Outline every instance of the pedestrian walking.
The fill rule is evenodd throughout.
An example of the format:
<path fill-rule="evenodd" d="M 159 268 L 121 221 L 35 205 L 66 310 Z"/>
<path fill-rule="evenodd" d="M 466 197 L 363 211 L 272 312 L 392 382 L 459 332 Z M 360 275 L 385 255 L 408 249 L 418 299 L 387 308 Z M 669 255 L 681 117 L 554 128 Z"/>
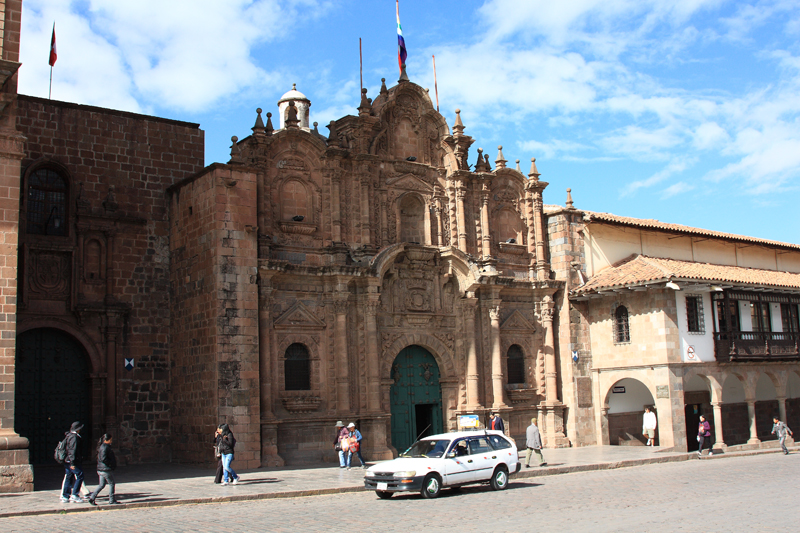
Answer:
<path fill-rule="evenodd" d="M 234 458 L 234 451 L 236 440 L 228 425 L 224 423 L 219 425 L 218 445 L 221 456 L 223 469 L 223 478 L 222 485 L 234 484 L 238 484 L 240 480 L 239 476 L 235 472 L 230 466 Z"/>
<path fill-rule="evenodd" d="M 713 455 L 711 439 L 710 426 L 704 415 L 700 415 L 700 421 L 698 429 L 698 457 L 702 457 L 702 451 L 705 444 L 708 444 L 708 455 Z"/>
<path fill-rule="evenodd" d="M 221 435 L 221 430 L 217 427 L 214 434 L 213 446 L 216 460 L 217 460 L 217 466 L 215 474 L 214 483 L 216 484 L 220 484 L 222 483 L 224 468 L 223 470 L 222 458 L 221 454 L 219 450 L 219 438 Z"/>
<path fill-rule="evenodd" d="M 526 468 L 530 468 L 530 460 L 533 452 L 535 453 L 539 462 L 540 467 L 546 466 L 547 464 L 544 460 L 542 452 L 542 441 L 536 418 L 532 418 L 531 422 L 526 431 L 526 445 L 527 449 L 526 454 Z"/>
<path fill-rule="evenodd" d="M 504 432 L 504 425 L 503 421 L 498 412 L 493 412 L 490 421 L 490 429 L 502 432 Z"/>
<path fill-rule="evenodd" d="M 351 460 L 354 453 L 358 456 L 362 468 L 366 469 L 367 467 L 365 462 L 361 453 L 361 442 L 363 438 L 360 432 L 356 428 L 354 423 L 350 423 L 347 427 L 349 435 L 349 441 L 348 452 L 346 462 L 347 469 L 349 470 L 351 466 Z"/>
<path fill-rule="evenodd" d="M 84 480 L 84 474 L 82 469 L 83 447 L 80 433 L 84 426 L 81 422 L 77 421 L 72 423 L 69 431 L 65 433 L 66 447 L 66 456 L 64 464 L 65 470 L 65 475 L 62 485 L 62 490 L 60 500 L 63 503 L 83 503 L 84 501 L 80 495 L 81 487 Z"/>
<path fill-rule="evenodd" d="M 785 442 L 787 434 L 793 436 L 793 433 L 790 428 L 777 417 L 773 417 L 774 424 L 771 433 L 776 434 L 779 440 L 782 450 L 785 455 L 789 454 L 788 448 L 786 447 Z"/>
<path fill-rule="evenodd" d="M 338 454 L 340 468 L 346 468 L 346 456 L 344 447 L 346 446 L 345 440 L 349 438 L 349 432 L 345 427 L 342 421 L 337 421 L 335 426 L 336 430 L 336 436 L 334 442 L 334 449 Z"/>
<path fill-rule="evenodd" d="M 108 434 L 104 434 L 99 440 L 97 450 L 97 464 L 96 468 L 99 480 L 99 483 L 96 489 L 88 495 L 87 501 L 92 505 L 96 505 L 95 501 L 98 495 L 107 484 L 109 487 L 109 504 L 112 505 L 120 503 L 116 500 L 115 493 L 115 479 L 113 473 L 117 465 L 115 455 L 111 447 L 112 441 L 112 436 Z"/>
<path fill-rule="evenodd" d="M 651 411 L 649 407 L 645 407 L 645 411 L 643 417 L 643 433 L 647 439 L 646 446 L 654 446 L 655 431 L 657 426 L 657 419 L 655 413 Z"/>

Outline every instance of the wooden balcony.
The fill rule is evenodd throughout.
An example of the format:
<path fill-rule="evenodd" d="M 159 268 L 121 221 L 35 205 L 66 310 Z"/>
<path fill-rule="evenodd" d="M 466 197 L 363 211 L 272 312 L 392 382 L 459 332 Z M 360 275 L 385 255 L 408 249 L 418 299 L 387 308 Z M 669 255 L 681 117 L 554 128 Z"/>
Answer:
<path fill-rule="evenodd" d="M 798 349 L 798 341 L 800 341 L 800 333 L 754 332 L 715 332 L 714 335 L 716 360 L 720 362 L 763 361 L 783 361 L 800 360 L 800 353 Z"/>

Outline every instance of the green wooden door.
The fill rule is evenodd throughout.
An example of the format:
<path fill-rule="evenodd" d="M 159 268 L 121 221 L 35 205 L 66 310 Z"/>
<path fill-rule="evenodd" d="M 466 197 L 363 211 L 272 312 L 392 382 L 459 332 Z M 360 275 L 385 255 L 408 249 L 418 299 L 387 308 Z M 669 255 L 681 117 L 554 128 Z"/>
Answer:
<path fill-rule="evenodd" d="M 392 368 L 392 376 L 394 383 L 391 387 L 391 414 L 392 444 L 400 454 L 411 445 L 417 437 L 443 432 L 443 420 L 439 368 L 433 356 L 425 349 L 419 346 L 413 345 L 402 350 L 395 359 Z"/>
<path fill-rule="evenodd" d="M 54 464 L 53 450 L 74 421 L 81 421 L 87 427 L 81 432 L 86 440 L 90 434 L 90 410 L 91 402 L 88 357 L 80 343 L 68 334 L 56 329 L 43 328 L 24 332 L 17 337 L 15 377 L 15 431 L 28 439 L 31 464 Z M 85 443 L 83 451 L 88 452 L 92 446 Z"/>

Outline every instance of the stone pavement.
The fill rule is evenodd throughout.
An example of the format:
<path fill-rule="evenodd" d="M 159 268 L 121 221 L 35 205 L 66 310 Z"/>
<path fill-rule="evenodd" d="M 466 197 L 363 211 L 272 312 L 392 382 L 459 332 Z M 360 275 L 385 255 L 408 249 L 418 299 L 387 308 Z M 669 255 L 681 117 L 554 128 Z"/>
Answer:
<path fill-rule="evenodd" d="M 31 493 L 0 494 L 0 518 L 31 515 L 90 512 L 101 510 L 141 508 L 177 505 L 285 498 L 363 491 L 363 469 L 355 467 L 348 471 L 335 466 L 317 466 L 305 468 L 268 468 L 246 471 L 237 471 L 241 477 L 241 484 L 224 486 L 213 484 L 214 469 L 174 464 L 140 465 L 119 468 L 115 475 L 117 482 L 117 498 L 123 504 L 115 506 L 107 506 L 107 487 L 98 498 L 96 507 L 85 504 L 65 504 L 59 502 L 60 484 L 64 469 L 60 467 L 36 467 L 35 491 Z M 549 466 L 524 468 L 512 479 L 520 479 L 588 471 L 605 470 L 651 464 L 696 460 L 696 453 L 662 451 L 658 448 L 615 446 L 593 446 L 580 448 L 549 449 L 542 450 Z M 704 456 L 703 461 L 779 452 L 776 442 L 770 442 L 755 450 L 728 451 L 710 458 Z M 98 478 L 91 465 L 87 464 L 86 477 L 90 488 L 94 488 Z M 792 447 L 795 454 L 800 448 Z"/>

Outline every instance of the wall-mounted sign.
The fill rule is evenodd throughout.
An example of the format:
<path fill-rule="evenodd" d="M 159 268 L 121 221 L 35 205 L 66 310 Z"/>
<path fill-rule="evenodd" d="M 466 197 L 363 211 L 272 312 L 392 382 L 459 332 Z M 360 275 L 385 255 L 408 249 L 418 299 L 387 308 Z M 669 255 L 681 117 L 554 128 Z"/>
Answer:
<path fill-rule="evenodd" d="M 125 369 L 131 371 L 134 367 L 134 359 L 132 358 L 125 358 L 124 361 L 124 365 Z"/>
<path fill-rule="evenodd" d="M 579 353 L 577 350 L 573 350 L 572 353 L 572 358 L 574 362 L 577 362 L 579 358 Z"/>
<path fill-rule="evenodd" d="M 613 389 L 613 393 L 625 393 L 626 391 L 625 387 L 623 386 L 614 386 Z"/>
<path fill-rule="evenodd" d="M 480 424 L 479 417 L 478 415 L 462 415 L 458 417 L 458 426 L 461 428 L 478 428 Z"/>
<path fill-rule="evenodd" d="M 687 357 L 689 360 L 693 360 L 696 358 L 694 346 L 688 346 L 687 351 Z"/>
<path fill-rule="evenodd" d="M 656 397 L 659 398 L 669 398 L 669 387 L 665 385 L 659 385 L 657 386 L 656 387 Z"/>

